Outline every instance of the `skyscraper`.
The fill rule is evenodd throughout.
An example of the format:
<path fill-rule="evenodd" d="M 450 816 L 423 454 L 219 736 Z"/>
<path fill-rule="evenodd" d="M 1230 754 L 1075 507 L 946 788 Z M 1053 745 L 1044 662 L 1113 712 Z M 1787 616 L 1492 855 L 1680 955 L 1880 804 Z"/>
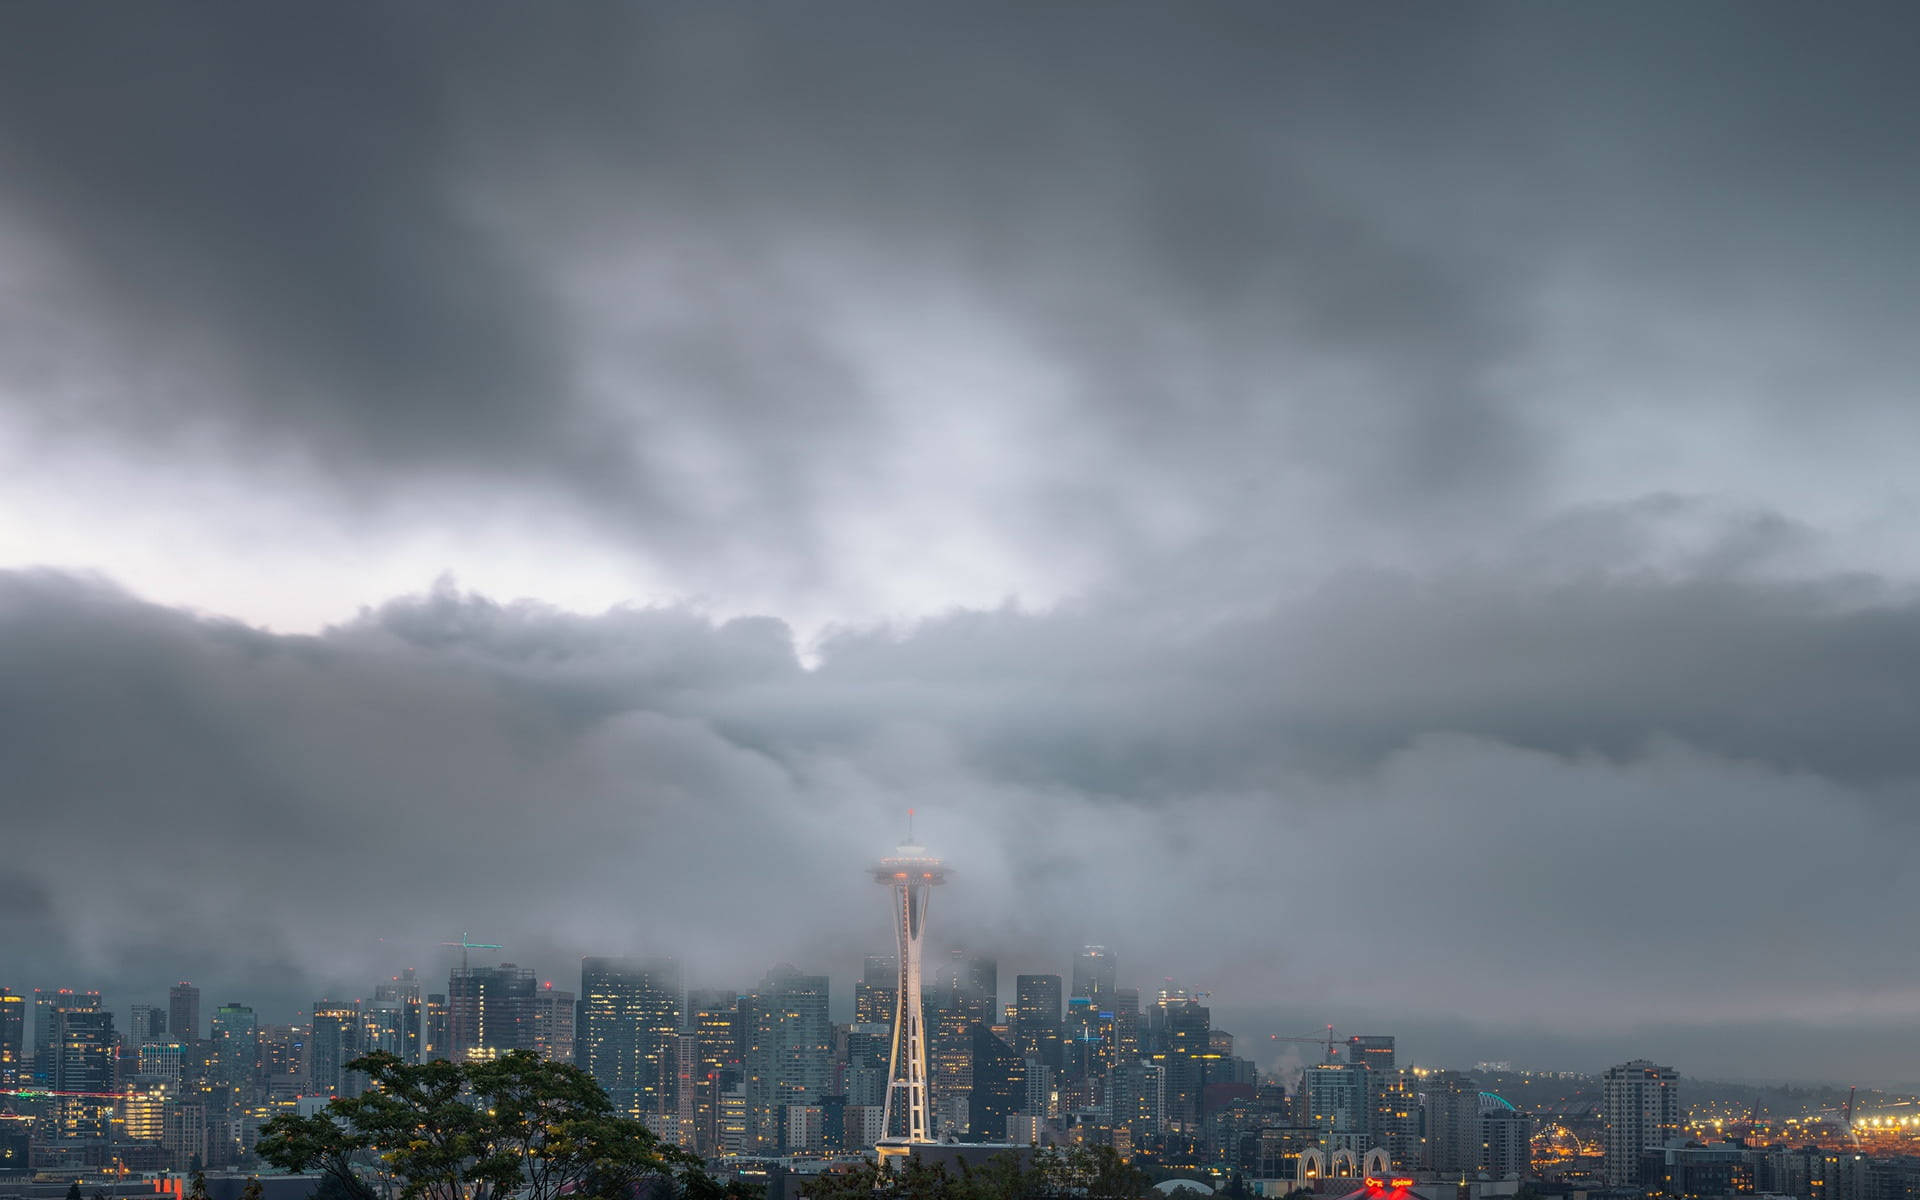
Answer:
<path fill-rule="evenodd" d="M 1083 948 L 1076 957 L 1073 970 L 1071 996 L 1095 998 L 1108 996 L 1116 988 L 1116 965 L 1112 953 L 1104 946 L 1088 945 Z"/>
<path fill-rule="evenodd" d="M 1359 1035 L 1348 1038 L 1346 1062 L 1365 1066 L 1370 1070 L 1384 1075 L 1395 1071 L 1395 1038 L 1385 1035 Z"/>
<path fill-rule="evenodd" d="M 430 993 L 424 997 L 421 1007 L 421 1061 L 443 1060 L 451 1058 L 450 1012 L 446 994 Z"/>
<path fill-rule="evenodd" d="M 165 1036 L 167 1032 L 167 1011 L 159 1006 L 144 1004 L 133 1004 L 130 1010 L 130 1020 L 124 1034 L 127 1044 L 136 1046 L 146 1041 Z"/>
<path fill-rule="evenodd" d="M 984 1025 L 976 1024 L 972 1031 L 972 1063 L 969 1108 L 970 1134 L 987 1141 L 998 1142 L 1006 1140 L 1008 1119 L 1025 1101 L 1025 1060 L 1009 1045 Z"/>
<path fill-rule="evenodd" d="M 1157 1135 L 1165 1131 L 1165 1100 L 1164 1069 L 1160 1064 L 1137 1059 L 1117 1064 L 1109 1075 L 1108 1088 L 1111 1124 L 1117 1128 L 1125 1127 L 1137 1138 Z"/>
<path fill-rule="evenodd" d="M 602 957 L 583 958 L 578 1013 L 574 1035 L 574 1062 L 601 1083 L 619 1113 L 637 1117 L 674 1112 L 675 1065 L 672 1042 L 682 1023 L 681 977 L 678 963 L 669 957 L 650 960 Z"/>
<path fill-rule="evenodd" d="M 24 1045 L 25 1013 L 26 1007 L 25 997 L 0 987 L 0 1087 L 10 1088 L 20 1086 L 27 1081 L 22 1076 L 27 1073 Z"/>
<path fill-rule="evenodd" d="M 345 1095 L 343 1088 L 345 1065 L 361 1054 L 361 1014 L 357 1004 L 321 1000 L 314 1002 L 308 1044 L 311 1061 L 309 1085 L 314 1095 Z"/>
<path fill-rule="evenodd" d="M 878 955 L 865 957 L 862 977 L 855 989 L 855 1023 L 892 1025 L 897 1008 L 898 958 L 894 955 Z"/>
<path fill-rule="evenodd" d="M 1479 1169 L 1482 1149 L 1479 1119 L 1479 1086 L 1473 1078 L 1453 1071 L 1437 1071 L 1427 1075 L 1422 1082 L 1422 1108 L 1426 1133 L 1426 1167 L 1444 1173 L 1474 1172 Z"/>
<path fill-rule="evenodd" d="M 72 989 L 45 990 L 34 989 L 34 1048 L 32 1052 L 32 1081 L 38 1087 L 51 1088 L 55 1075 L 58 1013 L 71 1010 L 97 1011 L 102 1005 L 99 992 L 79 992 Z"/>
<path fill-rule="evenodd" d="M 381 1052 L 392 1054 L 408 1062 L 416 1061 L 417 1041 L 409 1035 L 409 1019 L 417 1029 L 418 1007 L 409 1009 L 409 1001 L 392 999 L 375 999 L 361 1003 L 361 1033 L 360 1044 L 362 1053 Z"/>
<path fill-rule="evenodd" d="M 177 1093 L 182 1085 L 184 1048 L 179 1041 L 169 1036 L 142 1043 L 135 1051 L 136 1074 L 161 1080 Z"/>
<path fill-rule="evenodd" d="M 747 1094 L 751 1106 L 755 1144 L 763 1150 L 779 1150 L 785 1134 L 785 1113 L 789 1104 L 813 1104 L 826 1094 L 832 1077 L 832 1035 L 828 1012 L 829 986 L 827 976 L 802 974 L 785 963 L 772 969 L 746 1001 L 750 1016 L 744 1066 Z"/>
<path fill-rule="evenodd" d="M 1057 975 L 1016 975 L 1015 1017 L 1013 1031 L 1015 1049 L 1025 1058 L 1034 1058 L 1057 1070 L 1061 1064 L 1062 979 Z"/>
<path fill-rule="evenodd" d="M 1197 1129 L 1200 1116 L 1201 1095 L 1205 1080 L 1205 1063 L 1211 1051 L 1211 1010 L 1190 997 L 1169 995 L 1156 1005 L 1164 1048 L 1155 1058 L 1164 1068 L 1165 1115 L 1169 1125 L 1185 1129 Z"/>
<path fill-rule="evenodd" d="M 1113 1040 L 1112 1062 L 1117 1063 L 1131 1062 L 1140 1058 L 1142 1051 L 1142 1018 L 1138 991 L 1134 989 L 1115 989 L 1109 1006 L 1113 1016 Z"/>
<path fill-rule="evenodd" d="M 976 1041 L 973 1030 L 992 1024 L 997 1006 L 997 964 L 995 959 L 955 948 L 940 966 L 927 1007 L 930 1043 L 929 1092 L 936 1136 L 969 1132 Z"/>
<path fill-rule="evenodd" d="M 982 1024 L 992 1024 L 997 1012 L 997 962 L 993 957 L 956 949 L 951 952 L 940 976 L 939 985 L 944 994 L 941 1006 L 965 1011 Z"/>
<path fill-rule="evenodd" d="M 259 1055 L 258 1021 L 253 1008 L 236 1003 L 228 1003 L 216 1009 L 211 1025 L 214 1059 L 210 1075 L 215 1088 L 214 1099 L 217 1111 L 234 1112 L 250 1103 Z"/>
<path fill-rule="evenodd" d="M 719 1122 L 721 1095 L 741 1083 L 743 1058 L 743 1015 L 736 995 L 724 1007 L 712 1002 L 718 997 L 709 997 L 710 1005 L 693 1014 L 689 1020 L 696 1048 L 693 1083 L 694 1091 L 693 1116 L 697 1149 L 703 1153 L 716 1153 L 720 1149 Z"/>
<path fill-rule="evenodd" d="M 974 1082 L 974 1030 L 983 1026 L 975 1007 L 962 1005 L 950 990 L 941 997 L 941 1005 L 930 1014 L 929 1101 L 933 1115 L 933 1133 L 937 1137 L 968 1132 L 970 1128 L 969 1105 Z"/>
<path fill-rule="evenodd" d="M 182 981 L 169 988 L 168 1022 L 167 1033 L 184 1043 L 200 1040 L 200 990 L 189 982 Z"/>
<path fill-rule="evenodd" d="M 846 1028 L 844 1090 L 850 1106 L 878 1108 L 884 1106 L 892 1030 L 889 1024 L 855 1023 Z"/>
<path fill-rule="evenodd" d="M 1369 1071 L 1363 1066 L 1351 1063 L 1319 1063 L 1305 1069 L 1300 1084 L 1300 1099 L 1305 1110 L 1306 1124 L 1314 1130 L 1319 1145 L 1328 1149 L 1365 1150 L 1369 1123 L 1366 1082 Z"/>
<path fill-rule="evenodd" d="M 1503 1103 L 1484 1108 L 1480 1116 L 1482 1146 L 1481 1167 L 1495 1179 L 1521 1178 L 1531 1173 L 1531 1141 L 1533 1126 L 1532 1117 Z"/>
<path fill-rule="evenodd" d="M 515 1050 L 533 1049 L 533 1000 L 536 982 L 533 970 L 504 962 L 495 968 L 463 965 L 454 969 L 449 976 L 448 1007 L 448 1056 L 456 1061 L 490 1060 Z"/>
<path fill-rule="evenodd" d="M 573 1063 L 575 1057 L 576 1002 L 574 993 L 568 990 L 555 990 L 550 980 L 536 991 L 534 1002 L 534 1051 L 548 1061 Z"/>
<path fill-rule="evenodd" d="M 1387 1148 L 1393 1166 L 1410 1170 L 1421 1163 L 1420 1123 L 1416 1098 L 1396 1064 L 1395 1038 L 1388 1035 L 1361 1035 L 1349 1038 L 1346 1051 L 1347 1063 L 1364 1068 L 1370 1146 Z"/>
<path fill-rule="evenodd" d="M 54 1099 L 55 1126 L 62 1139 L 104 1139 L 114 1106 L 105 1096 L 116 1090 L 115 1037 L 112 1014 L 98 1007 L 98 993 L 88 993 L 96 1003 L 89 1007 L 57 1007 L 51 1012 L 52 1029 L 49 1050 L 49 1088 L 63 1094 Z"/>
<path fill-rule="evenodd" d="M 1641 1184 L 1640 1158 L 1643 1151 L 1664 1146 L 1667 1141 L 1679 1136 L 1680 1116 L 1676 1070 L 1640 1058 L 1611 1068 L 1603 1075 L 1604 1173 L 1608 1187 L 1635 1187 Z"/>
<path fill-rule="evenodd" d="M 391 1003 L 398 1007 L 399 1032 L 398 1047 L 393 1051 L 409 1063 L 421 1061 L 428 1044 L 426 1025 L 426 1007 L 421 985 L 414 968 L 408 967 L 399 975 L 377 985 L 374 994 L 375 1004 Z"/>

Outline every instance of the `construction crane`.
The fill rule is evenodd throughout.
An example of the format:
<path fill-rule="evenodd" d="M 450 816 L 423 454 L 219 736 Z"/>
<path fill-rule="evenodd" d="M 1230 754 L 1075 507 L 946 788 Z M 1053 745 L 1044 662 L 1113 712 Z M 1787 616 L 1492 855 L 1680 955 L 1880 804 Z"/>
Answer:
<path fill-rule="evenodd" d="M 460 942 L 443 942 L 438 945 L 450 948 L 460 948 L 462 952 L 461 969 L 465 972 L 468 968 L 468 952 L 472 949 L 482 949 L 499 950 L 504 948 L 500 944 L 472 943 L 469 939 L 469 935 L 463 931 Z"/>
<path fill-rule="evenodd" d="M 1306 1036 L 1290 1036 L 1275 1034 L 1270 1034 L 1270 1041 L 1283 1043 L 1310 1044 L 1324 1047 L 1324 1062 L 1331 1063 L 1336 1062 L 1336 1044 L 1333 1024 L 1328 1024 L 1323 1034 Z"/>

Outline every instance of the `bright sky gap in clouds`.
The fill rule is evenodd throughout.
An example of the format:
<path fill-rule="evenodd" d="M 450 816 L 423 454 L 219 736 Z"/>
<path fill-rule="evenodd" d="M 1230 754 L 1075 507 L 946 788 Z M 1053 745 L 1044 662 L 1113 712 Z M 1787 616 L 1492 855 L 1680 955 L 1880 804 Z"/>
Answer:
<path fill-rule="evenodd" d="M 680 952 L 699 980 L 732 984 L 786 958 L 846 977 L 888 934 L 859 870 L 913 803 L 957 869 L 942 918 L 1012 970 L 1057 969 L 1081 940 L 1113 944 L 1126 969 L 1207 986 L 1238 1033 L 1376 1021 L 1426 1058 L 1589 1068 L 1643 1053 L 1700 1074 L 1920 1080 L 1920 970 L 1905 936 L 1848 915 L 1899 910 L 1914 890 L 1920 651 L 1917 520 L 1920 112 L 1906 5 L 1464 6 L 1375 9 L 1218 5 L 515 9 L 506 6 L 11 8 L 0 14 L 0 760 L 8 764 L 0 873 L 0 983 L 132 991 L 191 975 L 289 1009 L 409 962 L 464 927 L 557 974 L 579 953 Z M 76 891 L 71 847 L 98 830 L 166 867 L 180 910 L 144 903 L 155 879 L 110 868 Z"/>

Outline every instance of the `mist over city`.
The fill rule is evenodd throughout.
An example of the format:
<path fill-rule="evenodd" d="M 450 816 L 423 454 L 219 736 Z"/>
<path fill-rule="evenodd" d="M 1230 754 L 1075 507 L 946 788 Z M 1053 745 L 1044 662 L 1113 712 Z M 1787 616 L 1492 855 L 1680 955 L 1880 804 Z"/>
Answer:
<path fill-rule="evenodd" d="M 1202 5 L 12 5 L 0 11 L 0 986 L 25 1012 L 0 1093 L 30 1107 L 36 1164 L 109 1165 L 32 1095 L 129 1094 L 150 1034 L 171 1085 L 228 1088 L 155 1170 L 263 1170 L 251 1139 L 276 1112 L 380 1086 L 346 1058 L 377 1048 L 413 1067 L 524 1052 L 581 1066 L 658 1137 L 704 1155 L 778 1155 L 918 1136 L 897 1049 L 861 1081 L 861 1029 L 910 1037 L 898 888 L 875 865 L 907 844 L 941 864 L 925 910 L 926 1139 L 1101 1146 L 1191 1175 L 1262 1177 L 1206 1138 L 1232 1106 L 1405 1170 L 1502 1173 L 1475 1151 L 1435 1159 L 1425 1125 L 1325 1130 L 1310 1080 L 1335 1065 L 1376 1117 L 1423 1090 L 1526 1115 L 1515 1177 L 1636 1185 L 1661 1136 L 1616 1148 L 1606 1104 L 1656 1104 L 1651 1129 L 1857 1142 L 1859 1109 L 1898 1121 L 1920 1083 L 1920 960 L 1906 931 L 1920 823 L 1920 405 L 1917 18 L 1896 5 L 1323 6 Z M 593 984 L 583 960 L 645 965 L 636 994 L 674 996 L 648 1084 L 708 1011 L 746 1022 L 697 1115 L 584 1057 Z M 724 1071 L 754 1074 L 751 1013 L 790 978 L 825 981 L 804 1007 L 837 1041 L 794 1098 L 752 1109 L 745 1142 L 720 1133 Z M 53 1055 L 66 1014 L 116 1064 L 97 1086 L 61 1088 Z M 1819 1166 L 1746 1165 L 1745 1189 L 1821 1199 Z M 506 1041 L 458 1024 L 497 984 L 517 1015 Z M 249 1013 L 246 1081 L 219 1057 L 221 1006 Z M 568 995 L 566 1045 L 537 1041 L 531 989 Z M 1056 1016 L 1020 1014 L 1015 979 L 1057 977 Z M 190 1038 L 155 1017 L 189 980 L 204 1010 Z M 1115 1115 L 1149 1066 L 1157 1117 Z M 1280 1196 L 1308 1178 L 1291 1141 Z M 1074 981 L 1091 946 L 1113 978 Z M 895 1007 L 859 1007 L 890 972 Z"/>

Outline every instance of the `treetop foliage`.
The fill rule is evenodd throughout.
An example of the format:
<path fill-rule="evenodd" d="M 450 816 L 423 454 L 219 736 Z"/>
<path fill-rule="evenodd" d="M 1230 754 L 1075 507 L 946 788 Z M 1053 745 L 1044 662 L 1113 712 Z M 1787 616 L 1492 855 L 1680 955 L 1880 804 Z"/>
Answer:
<path fill-rule="evenodd" d="M 318 1170 L 325 1178 L 324 1192 L 341 1200 L 555 1200 L 628 1200 L 646 1183 L 679 1200 L 724 1200 L 728 1192 L 704 1172 L 700 1158 L 660 1142 L 640 1121 L 616 1113 L 601 1086 L 578 1068 L 518 1051 L 489 1062 L 409 1064 L 389 1053 L 369 1054 L 347 1065 L 369 1076 L 370 1088 L 359 1097 L 338 1097 L 313 1116 L 280 1115 L 267 1122 L 256 1150 L 264 1160 L 289 1171 Z"/>

